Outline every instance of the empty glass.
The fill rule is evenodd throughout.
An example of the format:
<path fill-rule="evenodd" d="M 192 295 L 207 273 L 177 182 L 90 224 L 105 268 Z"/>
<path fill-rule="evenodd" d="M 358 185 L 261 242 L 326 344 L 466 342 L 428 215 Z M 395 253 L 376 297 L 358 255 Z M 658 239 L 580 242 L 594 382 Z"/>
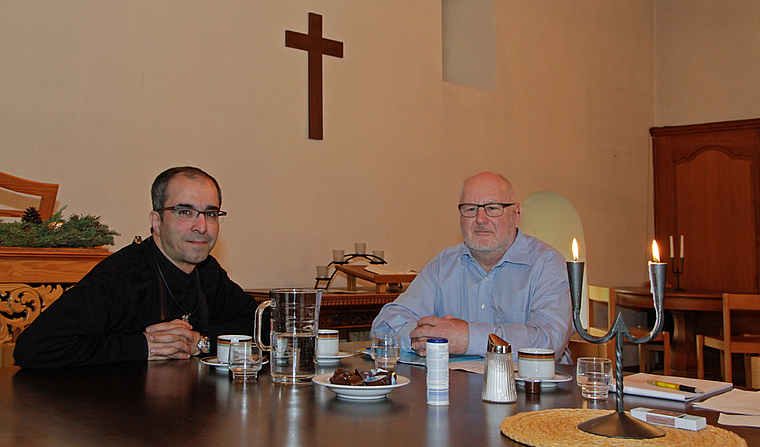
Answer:
<path fill-rule="evenodd" d="M 381 368 L 390 371 L 395 371 L 396 364 L 400 356 L 400 341 L 398 336 L 394 335 L 376 335 L 372 337 L 371 353 L 374 360 L 376 368 Z"/>
<path fill-rule="evenodd" d="M 262 366 L 262 358 L 261 351 L 255 343 L 250 341 L 238 342 L 230 344 L 228 366 L 232 373 L 233 380 L 238 382 L 253 381 L 257 379 L 257 374 Z"/>
<path fill-rule="evenodd" d="M 589 357 L 578 358 L 577 365 L 577 383 L 581 388 L 583 397 L 589 399 L 597 400 L 606 399 L 611 388 L 612 378 L 612 363 L 610 359 Z"/>

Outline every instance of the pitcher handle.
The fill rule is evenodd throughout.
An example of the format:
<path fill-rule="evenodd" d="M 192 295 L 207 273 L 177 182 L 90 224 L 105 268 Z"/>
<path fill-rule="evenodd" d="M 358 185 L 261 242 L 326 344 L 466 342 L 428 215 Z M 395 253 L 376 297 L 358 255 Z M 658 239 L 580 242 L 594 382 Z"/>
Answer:
<path fill-rule="evenodd" d="M 256 326 L 255 341 L 258 347 L 263 351 L 272 351 L 272 347 L 263 344 L 261 336 L 262 319 L 262 315 L 265 309 L 273 306 L 273 300 L 268 300 L 263 302 L 257 307 L 256 314 Z"/>

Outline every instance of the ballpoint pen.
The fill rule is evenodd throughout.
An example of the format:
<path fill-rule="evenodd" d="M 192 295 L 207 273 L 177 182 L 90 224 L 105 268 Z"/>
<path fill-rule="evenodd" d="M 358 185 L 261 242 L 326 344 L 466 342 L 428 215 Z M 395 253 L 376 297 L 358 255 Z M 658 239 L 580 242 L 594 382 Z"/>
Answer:
<path fill-rule="evenodd" d="M 693 393 L 704 393 L 704 391 L 699 389 L 695 387 L 665 382 L 653 380 L 648 380 L 647 383 L 654 386 L 667 388 Z"/>

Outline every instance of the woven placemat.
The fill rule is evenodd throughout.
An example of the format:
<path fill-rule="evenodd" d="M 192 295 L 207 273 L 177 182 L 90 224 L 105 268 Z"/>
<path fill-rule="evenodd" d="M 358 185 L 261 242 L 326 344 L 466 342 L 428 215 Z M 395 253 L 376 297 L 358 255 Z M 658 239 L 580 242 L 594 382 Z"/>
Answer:
<path fill-rule="evenodd" d="M 658 426 L 666 432 L 665 436 L 652 439 L 623 439 L 600 436 L 584 432 L 576 428 L 579 423 L 611 413 L 611 410 L 577 409 L 552 409 L 532 412 L 524 412 L 504 419 L 501 424 L 501 430 L 504 435 L 515 441 L 532 446 L 539 447 L 607 446 L 634 446 L 638 447 L 661 446 L 687 446 L 692 447 L 710 445 L 726 447 L 748 445 L 744 439 L 730 431 L 709 425 L 705 429 L 694 431 Z"/>

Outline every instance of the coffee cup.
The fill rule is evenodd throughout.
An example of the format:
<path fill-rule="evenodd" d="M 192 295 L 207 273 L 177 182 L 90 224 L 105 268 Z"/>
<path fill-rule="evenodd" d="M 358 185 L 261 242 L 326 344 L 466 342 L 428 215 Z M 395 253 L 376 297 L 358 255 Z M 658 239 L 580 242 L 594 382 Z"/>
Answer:
<path fill-rule="evenodd" d="M 555 374 L 555 364 L 554 351 L 550 349 L 540 348 L 522 348 L 518 350 L 518 374 L 524 378 L 530 377 L 538 379 L 552 379 Z"/>
<path fill-rule="evenodd" d="M 224 364 L 228 364 L 229 350 L 230 344 L 238 342 L 252 341 L 252 336 L 248 335 L 221 335 L 217 337 L 217 359 L 218 363 Z"/>
<path fill-rule="evenodd" d="M 318 357 L 329 357 L 336 356 L 339 351 L 339 333 L 337 330 L 323 329 L 318 330 L 318 336 L 317 351 Z"/>

